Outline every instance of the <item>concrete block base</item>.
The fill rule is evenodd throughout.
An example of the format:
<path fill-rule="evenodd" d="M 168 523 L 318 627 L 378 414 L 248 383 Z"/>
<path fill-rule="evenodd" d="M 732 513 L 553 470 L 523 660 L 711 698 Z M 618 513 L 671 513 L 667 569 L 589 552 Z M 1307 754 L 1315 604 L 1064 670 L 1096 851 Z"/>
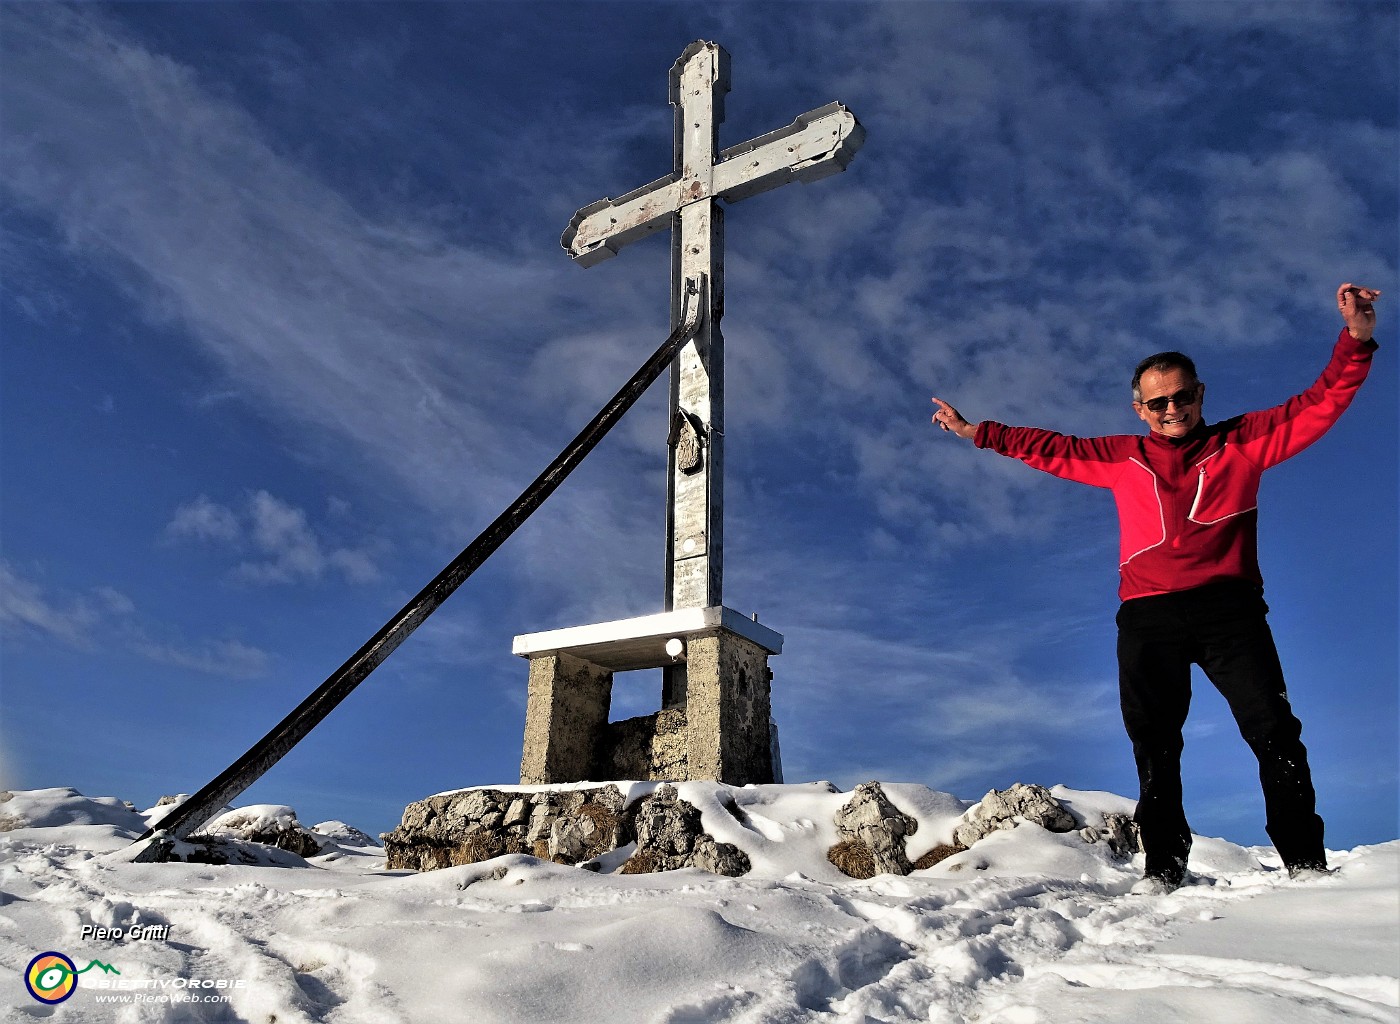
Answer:
<path fill-rule="evenodd" d="M 771 678 L 767 657 L 781 652 L 782 636 L 726 608 L 697 609 L 517 637 L 513 649 L 531 663 L 520 783 L 536 785 L 616 778 L 662 781 L 711 780 L 737 785 L 771 783 L 781 778 L 771 722 Z M 667 706 L 652 715 L 615 723 L 608 723 L 614 671 L 668 667 Z"/>

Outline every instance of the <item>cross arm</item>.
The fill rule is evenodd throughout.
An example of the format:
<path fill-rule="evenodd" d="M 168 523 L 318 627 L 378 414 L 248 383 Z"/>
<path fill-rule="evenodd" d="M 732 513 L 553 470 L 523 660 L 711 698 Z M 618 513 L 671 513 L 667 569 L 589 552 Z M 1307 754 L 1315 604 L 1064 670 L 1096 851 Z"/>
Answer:
<path fill-rule="evenodd" d="M 809 183 L 843 171 L 864 142 L 865 131 L 851 111 L 838 101 L 798 116 L 790 125 L 723 151 L 714 169 L 713 191 L 716 196 L 732 203 L 775 188 L 794 180 Z"/>
<path fill-rule="evenodd" d="M 865 131 L 851 111 L 838 101 L 798 116 L 792 124 L 724 151 L 708 176 L 680 179 L 673 173 L 616 199 L 602 199 L 577 211 L 561 238 L 561 244 L 575 262 L 587 268 L 613 256 L 625 245 L 669 226 L 671 215 L 690 203 L 717 197 L 732 203 L 793 181 L 812 182 L 844 170 L 864 141 Z"/>
<path fill-rule="evenodd" d="M 577 211 L 561 238 L 561 244 L 575 261 L 586 268 L 615 255 L 624 246 L 669 226 L 671 215 L 687 202 L 682 196 L 683 186 L 672 173 L 615 200 L 608 198 L 599 200 Z"/>

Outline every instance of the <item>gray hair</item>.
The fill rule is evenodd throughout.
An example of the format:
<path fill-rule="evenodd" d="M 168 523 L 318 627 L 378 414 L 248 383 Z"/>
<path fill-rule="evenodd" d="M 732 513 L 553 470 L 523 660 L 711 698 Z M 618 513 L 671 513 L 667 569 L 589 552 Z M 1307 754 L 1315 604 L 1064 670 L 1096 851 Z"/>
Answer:
<path fill-rule="evenodd" d="M 1174 369 L 1180 369 L 1189 374 L 1193 381 L 1198 381 L 1195 364 L 1189 357 L 1182 353 L 1173 350 L 1152 355 L 1141 361 L 1136 368 L 1131 383 L 1132 394 L 1135 402 L 1142 402 L 1140 380 L 1144 373 L 1150 370 L 1164 372 Z"/>

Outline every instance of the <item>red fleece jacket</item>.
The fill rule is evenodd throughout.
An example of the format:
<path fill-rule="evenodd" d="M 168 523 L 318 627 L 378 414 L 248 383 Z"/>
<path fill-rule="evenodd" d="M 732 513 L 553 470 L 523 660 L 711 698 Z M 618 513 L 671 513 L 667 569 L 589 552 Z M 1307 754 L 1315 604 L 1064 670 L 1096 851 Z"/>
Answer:
<path fill-rule="evenodd" d="M 989 448 L 1059 477 L 1113 490 L 1120 522 L 1120 596 L 1122 600 L 1194 588 L 1220 579 L 1241 578 L 1263 584 L 1257 557 L 1257 491 L 1262 472 L 1305 449 L 1324 434 L 1344 412 L 1369 372 L 1375 341 L 1357 342 L 1344 328 L 1322 375 L 1304 392 L 1271 409 L 1248 413 L 1213 425 L 1200 424 L 1185 437 L 1176 440 L 1157 433 L 1080 438 L 1032 427 L 1012 427 L 989 420 L 979 424 L 973 441 L 978 448 Z"/>

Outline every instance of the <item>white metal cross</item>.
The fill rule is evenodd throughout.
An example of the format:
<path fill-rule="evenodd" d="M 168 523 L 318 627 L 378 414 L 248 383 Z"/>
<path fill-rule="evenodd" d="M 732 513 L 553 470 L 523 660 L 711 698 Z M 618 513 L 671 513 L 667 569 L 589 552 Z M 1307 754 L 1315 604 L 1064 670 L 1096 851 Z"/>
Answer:
<path fill-rule="evenodd" d="M 669 99 L 675 109 L 673 172 L 616 200 L 604 199 L 578 210 L 560 241 L 573 259 L 587 268 L 616 254 L 619 248 L 668 226 L 672 227 L 672 329 L 682 316 L 686 280 L 707 282 L 708 314 L 698 335 L 683 349 L 672 366 L 670 382 L 670 453 L 668 461 L 666 610 L 722 605 L 723 493 L 723 354 L 720 321 L 723 310 L 723 215 L 717 199 L 732 203 L 793 181 L 810 182 L 844 170 L 864 140 L 864 130 L 846 106 L 836 102 L 799 116 L 788 126 L 718 153 L 718 125 L 723 119 L 723 98 L 729 89 L 729 55 L 718 43 L 698 41 L 688 45 L 671 70 Z"/>

